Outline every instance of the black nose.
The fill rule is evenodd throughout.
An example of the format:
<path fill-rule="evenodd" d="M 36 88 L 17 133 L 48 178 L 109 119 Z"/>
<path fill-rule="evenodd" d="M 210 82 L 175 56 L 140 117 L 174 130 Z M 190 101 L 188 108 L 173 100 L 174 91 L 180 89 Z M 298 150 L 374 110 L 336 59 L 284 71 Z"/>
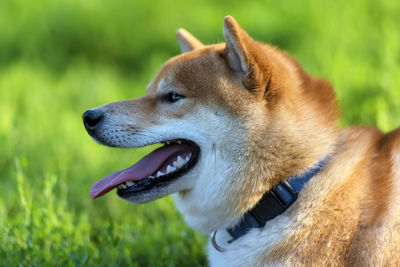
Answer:
<path fill-rule="evenodd" d="M 84 112 L 82 116 L 84 125 L 87 131 L 91 134 L 92 134 L 101 121 L 103 117 L 103 113 L 101 111 L 95 110 L 88 110 Z"/>

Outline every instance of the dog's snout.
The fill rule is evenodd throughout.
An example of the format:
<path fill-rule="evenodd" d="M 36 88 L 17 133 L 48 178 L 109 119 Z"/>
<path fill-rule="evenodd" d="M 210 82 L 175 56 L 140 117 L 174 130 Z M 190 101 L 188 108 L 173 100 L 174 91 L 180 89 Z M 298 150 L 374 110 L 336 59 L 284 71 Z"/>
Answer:
<path fill-rule="evenodd" d="M 103 112 L 96 110 L 88 110 L 84 112 L 82 116 L 84 125 L 86 129 L 89 133 L 93 133 L 96 128 L 99 124 L 103 118 Z"/>

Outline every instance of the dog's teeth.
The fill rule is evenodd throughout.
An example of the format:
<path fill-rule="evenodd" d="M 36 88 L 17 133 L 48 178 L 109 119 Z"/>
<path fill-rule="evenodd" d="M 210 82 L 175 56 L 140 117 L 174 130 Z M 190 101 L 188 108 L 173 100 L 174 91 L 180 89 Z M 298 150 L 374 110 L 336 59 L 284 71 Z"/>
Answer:
<path fill-rule="evenodd" d="M 191 154 L 190 154 L 185 158 L 185 162 L 188 162 L 191 156 Z"/>
<path fill-rule="evenodd" d="M 156 176 L 152 176 L 152 175 L 147 178 L 152 179 L 156 178 L 154 177 Z"/>
<path fill-rule="evenodd" d="M 178 156 L 176 161 L 173 163 L 174 167 L 179 168 L 180 168 L 186 163 L 184 159 L 180 156 Z"/>
<path fill-rule="evenodd" d="M 127 186 L 131 187 L 130 186 L 136 185 L 136 183 L 132 181 L 128 181 L 126 182 Z"/>
<path fill-rule="evenodd" d="M 178 144 L 181 144 L 183 142 L 181 141 L 177 141 Z"/>
<path fill-rule="evenodd" d="M 173 165 L 175 168 L 179 168 L 177 161 L 175 161 L 174 160 Z"/>
<path fill-rule="evenodd" d="M 168 145 L 172 143 L 169 141 L 166 142 L 167 146 Z"/>
<path fill-rule="evenodd" d="M 117 188 L 120 189 L 125 189 L 127 187 L 125 183 L 122 183 L 118 185 Z"/>
<path fill-rule="evenodd" d="M 169 165 L 168 165 L 166 170 L 166 174 L 170 173 L 176 170 L 176 168 Z"/>
<path fill-rule="evenodd" d="M 164 175 L 164 173 L 160 171 L 158 171 L 156 175 L 156 177 L 159 177 Z"/>

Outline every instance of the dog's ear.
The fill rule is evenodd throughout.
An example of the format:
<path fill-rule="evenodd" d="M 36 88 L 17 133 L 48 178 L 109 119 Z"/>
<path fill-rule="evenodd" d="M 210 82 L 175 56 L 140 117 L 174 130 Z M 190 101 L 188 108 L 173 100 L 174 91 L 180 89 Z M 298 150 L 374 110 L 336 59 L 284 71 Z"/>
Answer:
<path fill-rule="evenodd" d="M 183 53 L 188 52 L 193 50 L 196 49 L 200 48 L 204 46 L 200 41 L 191 34 L 184 29 L 181 28 L 177 30 L 176 35 L 178 42 L 180 46 L 182 54 Z"/>
<path fill-rule="evenodd" d="M 266 55 L 261 46 L 255 42 L 240 26 L 232 16 L 227 16 L 224 18 L 223 31 L 226 43 L 226 47 L 222 53 L 228 63 L 229 67 L 238 75 L 242 76 L 243 85 L 250 90 L 255 90 L 261 87 L 268 82 L 269 77 L 267 77 L 268 71 L 264 70 L 266 67 Z"/>

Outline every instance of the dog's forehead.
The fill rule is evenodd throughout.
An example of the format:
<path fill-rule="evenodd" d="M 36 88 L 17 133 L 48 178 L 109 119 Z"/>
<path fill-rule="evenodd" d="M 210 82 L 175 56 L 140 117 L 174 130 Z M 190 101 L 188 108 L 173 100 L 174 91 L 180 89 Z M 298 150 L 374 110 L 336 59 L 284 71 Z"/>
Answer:
<path fill-rule="evenodd" d="M 211 47 L 187 53 L 174 57 L 165 63 L 155 77 L 149 84 L 147 88 L 148 91 L 153 90 L 160 92 L 173 88 L 179 88 L 189 94 L 197 94 L 206 91 L 213 91 L 223 83 L 224 73 L 226 72 L 221 59 L 218 55 L 218 49 L 214 47 Z"/>

